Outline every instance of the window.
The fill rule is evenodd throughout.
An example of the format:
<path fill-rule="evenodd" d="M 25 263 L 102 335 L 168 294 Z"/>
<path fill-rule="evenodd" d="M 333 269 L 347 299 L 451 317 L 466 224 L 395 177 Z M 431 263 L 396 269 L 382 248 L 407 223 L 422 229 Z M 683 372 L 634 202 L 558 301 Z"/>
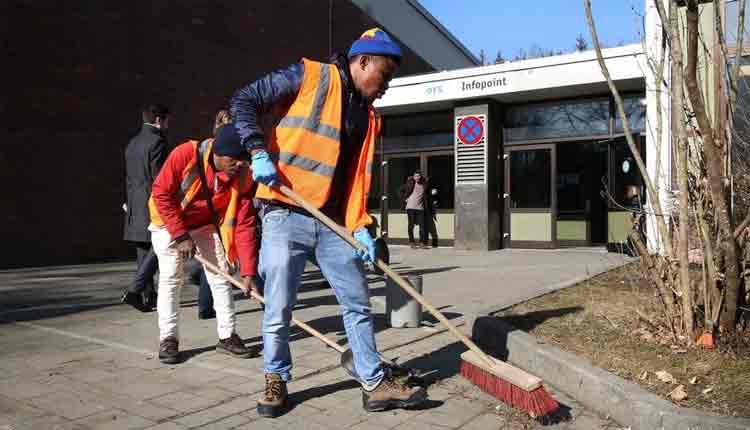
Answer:
<path fill-rule="evenodd" d="M 594 147 L 594 143 L 568 143 L 568 144 L 557 144 L 557 196 L 559 213 L 570 212 L 588 212 L 590 201 L 590 190 L 592 186 L 596 186 L 599 178 L 591 178 L 591 171 L 594 167 L 592 154 Z"/>
<path fill-rule="evenodd" d="M 406 179 L 413 174 L 416 170 L 420 169 L 420 156 L 410 156 L 408 157 L 389 157 L 388 160 L 388 208 L 391 210 L 402 210 L 400 193 L 399 192 L 402 186 L 406 183 Z"/>
<path fill-rule="evenodd" d="M 387 137 L 414 136 L 429 134 L 453 133 L 453 128 L 454 114 L 452 110 L 447 111 L 429 112 L 415 114 L 396 116 L 387 116 L 383 118 L 383 125 L 382 136 Z"/>
<path fill-rule="evenodd" d="M 632 133 L 638 133 L 645 130 L 646 115 L 645 96 L 643 95 L 635 95 L 633 96 L 627 96 L 623 97 L 624 108 L 628 121 Z M 615 114 L 615 132 L 623 132 L 624 130 L 622 120 L 616 109 Z"/>
<path fill-rule="evenodd" d="M 373 160 L 372 172 L 371 187 L 368 196 L 367 208 L 371 211 L 376 211 L 380 210 L 380 206 L 382 190 L 382 169 L 380 156 L 376 154 Z"/>
<path fill-rule="evenodd" d="M 609 191 L 613 199 L 620 205 L 627 207 L 639 207 L 646 202 L 644 188 L 642 178 L 625 139 L 620 139 L 610 145 L 610 156 L 612 161 L 610 173 L 611 178 Z M 640 153 L 644 163 L 646 162 L 645 143 L 645 137 L 636 138 L 636 143 L 639 147 Z"/>
<path fill-rule="evenodd" d="M 427 155 L 427 173 L 430 183 L 430 187 L 428 196 L 432 199 L 435 209 L 454 209 L 454 170 L 455 166 L 454 155 Z"/>
<path fill-rule="evenodd" d="M 423 150 L 428 148 L 445 147 L 452 150 L 454 142 L 454 136 L 452 132 L 450 133 L 424 134 L 420 135 L 391 137 L 383 137 L 383 150 L 387 152 L 394 151 L 414 151 Z"/>
<path fill-rule="evenodd" d="M 508 108 L 505 115 L 504 136 L 506 141 L 516 141 L 566 137 L 573 137 L 609 134 L 609 124 L 610 112 L 608 99 L 595 100 L 562 102 L 516 106 Z"/>
<path fill-rule="evenodd" d="M 510 152 L 510 168 L 511 202 L 512 208 L 551 208 L 551 151 L 547 149 L 536 149 L 534 150 L 516 150 Z"/>

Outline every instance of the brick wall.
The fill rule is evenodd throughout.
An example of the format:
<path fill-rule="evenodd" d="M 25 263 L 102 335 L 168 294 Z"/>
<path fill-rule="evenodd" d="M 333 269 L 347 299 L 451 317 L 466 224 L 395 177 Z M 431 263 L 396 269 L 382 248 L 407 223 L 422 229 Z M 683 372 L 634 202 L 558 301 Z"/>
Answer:
<path fill-rule="evenodd" d="M 170 122 L 169 141 L 174 144 L 190 137 L 205 137 L 211 130 L 213 113 L 227 102 L 230 95 L 239 87 L 272 70 L 298 60 L 302 56 L 322 60 L 329 56 L 329 2 L 320 0 L 234 1 L 187 0 L 114 2 L 110 1 L 61 2 L 44 0 L 28 1 L 12 0 L 4 4 L 1 23 L 5 30 L 0 47 L 3 60 L 3 94 L 0 98 L 0 115 L 2 122 L 0 152 L 0 177 L 3 185 L 0 268 L 104 261 L 131 257 L 131 251 L 122 240 L 123 166 L 122 152 L 129 138 L 140 126 L 140 108 L 144 102 L 160 102 L 169 106 L 174 115 Z M 344 51 L 361 32 L 377 24 L 348 1 L 333 0 L 331 35 L 333 51 Z M 408 49 L 400 75 L 432 71 L 430 66 Z"/>

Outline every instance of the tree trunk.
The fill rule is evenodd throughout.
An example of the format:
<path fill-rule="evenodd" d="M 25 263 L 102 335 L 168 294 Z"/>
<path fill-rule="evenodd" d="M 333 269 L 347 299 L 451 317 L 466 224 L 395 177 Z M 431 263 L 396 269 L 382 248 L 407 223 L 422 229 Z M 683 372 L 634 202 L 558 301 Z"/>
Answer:
<path fill-rule="evenodd" d="M 677 254 L 679 265 L 680 290 L 682 294 L 680 298 L 682 311 L 682 320 L 684 332 L 691 341 L 695 339 L 695 328 L 693 294 L 690 281 L 688 253 L 689 247 L 688 232 L 690 224 L 689 219 L 689 209 L 688 158 L 687 137 L 683 112 L 683 56 L 681 43 L 671 43 L 671 55 L 673 63 L 671 88 L 672 102 L 672 115 L 676 116 L 676 129 L 672 141 L 676 141 L 677 155 L 677 171 L 679 195 L 679 209 L 678 242 Z M 676 4 L 670 3 L 669 32 L 673 34 L 679 34 L 678 14 Z"/>
<path fill-rule="evenodd" d="M 721 315 L 722 326 L 727 330 L 733 332 L 736 324 L 740 277 L 737 252 L 726 194 L 724 188 L 722 151 L 721 142 L 716 140 L 714 131 L 705 109 L 697 78 L 698 22 L 698 5 L 696 0 L 687 0 L 687 64 L 686 83 L 689 97 L 702 139 L 710 193 L 716 213 L 717 222 L 721 236 L 721 249 L 725 259 L 724 310 Z"/>

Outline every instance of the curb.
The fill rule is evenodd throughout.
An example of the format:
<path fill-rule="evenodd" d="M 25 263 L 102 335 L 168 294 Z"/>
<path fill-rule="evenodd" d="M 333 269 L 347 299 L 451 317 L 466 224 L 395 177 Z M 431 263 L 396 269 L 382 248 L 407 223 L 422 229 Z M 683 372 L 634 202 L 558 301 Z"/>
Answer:
<path fill-rule="evenodd" d="M 633 383 L 592 365 L 586 360 L 547 344 L 542 343 L 532 336 L 511 326 L 493 315 L 478 315 L 473 324 L 472 335 L 478 344 L 498 357 L 542 378 L 545 382 L 575 399 L 586 407 L 602 415 L 610 417 L 621 425 L 628 426 L 635 430 L 750 430 L 750 419 L 728 417 L 705 413 L 694 409 L 678 407 Z"/>

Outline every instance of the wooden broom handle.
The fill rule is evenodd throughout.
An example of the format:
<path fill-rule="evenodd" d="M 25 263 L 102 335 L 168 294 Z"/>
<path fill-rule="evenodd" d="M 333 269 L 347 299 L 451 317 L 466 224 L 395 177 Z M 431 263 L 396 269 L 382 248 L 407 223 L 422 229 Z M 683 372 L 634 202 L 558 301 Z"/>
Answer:
<path fill-rule="evenodd" d="M 404 290 L 423 306 L 437 319 L 446 326 L 451 333 L 478 356 L 489 368 L 493 368 L 495 364 L 491 358 L 485 353 L 471 340 L 454 326 L 449 321 L 439 310 L 434 307 L 403 278 L 380 259 L 377 259 L 376 265 L 386 274 L 392 279 Z M 285 195 L 295 201 L 295 202 L 336 233 L 343 239 L 356 249 L 366 251 L 368 250 L 361 244 L 343 227 L 339 225 L 315 207 L 308 203 L 305 199 L 284 184 L 275 186 Z"/>
<path fill-rule="evenodd" d="M 346 349 L 307 324 L 292 317 L 292 322 L 302 329 L 323 342 L 340 353 L 344 353 Z M 226 280 L 239 288 L 243 288 L 243 284 L 227 273 L 223 271 L 218 267 L 201 256 L 196 253 L 195 258 L 208 269 L 224 278 Z M 251 296 L 260 302 L 265 303 L 264 298 L 251 290 Z"/>

